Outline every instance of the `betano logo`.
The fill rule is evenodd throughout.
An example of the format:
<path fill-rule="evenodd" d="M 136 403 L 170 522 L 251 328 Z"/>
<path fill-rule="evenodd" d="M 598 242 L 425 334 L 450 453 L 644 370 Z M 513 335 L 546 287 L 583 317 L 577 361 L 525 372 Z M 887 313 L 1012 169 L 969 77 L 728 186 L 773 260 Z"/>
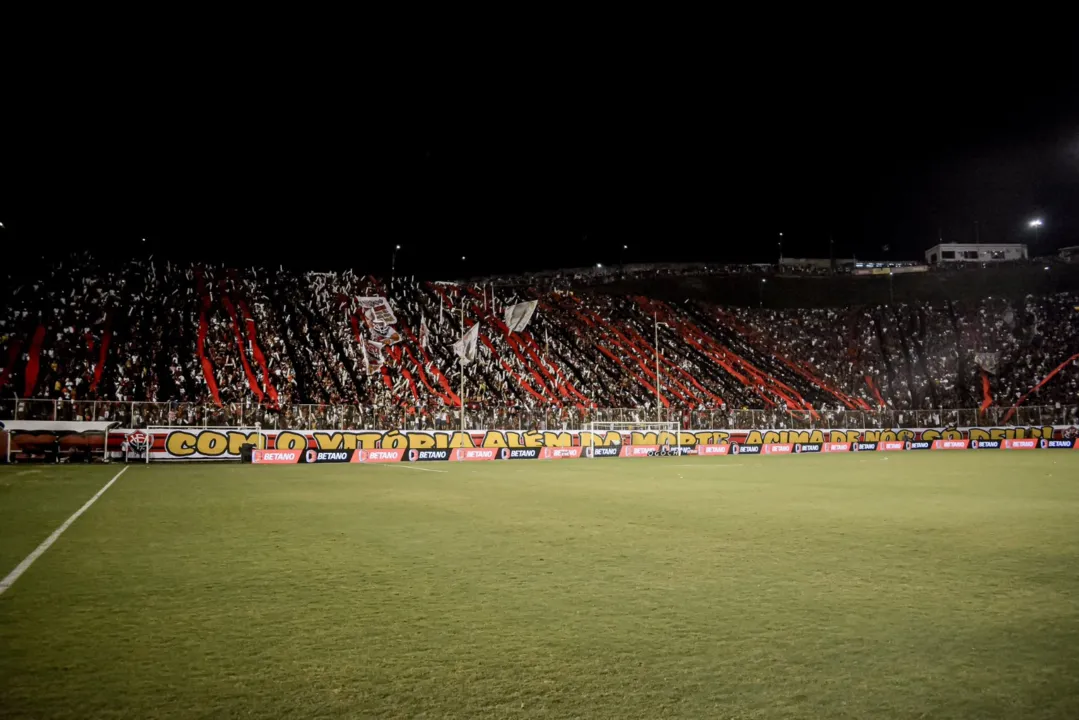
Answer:
<path fill-rule="evenodd" d="M 400 461 L 404 453 L 404 450 L 398 449 L 387 449 L 367 450 L 357 449 L 351 461 L 355 463 L 374 463 L 395 462 Z"/>
<path fill-rule="evenodd" d="M 532 448 L 512 449 L 504 448 L 499 451 L 499 458 L 504 460 L 507 459 L 534 459 L 539 457 L 540 448 Z"/>
<path fill-rule="evenodd" d="M 252 463 L 259 464 L 293 464 L 299 461 L 299 453 L 295 451 L 255 450 L 252 454 Z"/>
<path fill-rule="evenodd" d="M 479 461 L 494 460 L 496 455 L 497 450 L 493 448 L 481 448 L 477 449 L 457 449 L 455 459 L 462 461 Z"/>
<path fill-rule="evenodd" d="M 618 457 L 620 452 L 620 447 L 585 447 L 585 453 L 586 457 Z"/>
<path fill-rule="evenodd" d="M 449 456 L 449 449 L 431 450 L 408 450 L 408 460 L 413 462 L 418 461 L 435 461 L 448 460 Z"/>
<path fill-rule="evenodd" d="M 548 456 L 552 459 L 579 458 L 580 457 L 582 448 L 578 447 L 561 448 L 557 447 L 555 448 L 548 448 Z"/>

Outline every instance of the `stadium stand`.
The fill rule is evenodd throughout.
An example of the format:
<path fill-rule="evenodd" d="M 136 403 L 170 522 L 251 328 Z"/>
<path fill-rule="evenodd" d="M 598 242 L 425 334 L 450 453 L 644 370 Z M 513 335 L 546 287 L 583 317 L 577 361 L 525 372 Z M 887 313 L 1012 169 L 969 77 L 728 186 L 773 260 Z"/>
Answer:
<path fill-rule="evenodd" d="M 642 420 L 656 418 L 656 336 L 658 327 L 662 414 L 689 427 L 763 427 L 935 425 L 1018 422 L 1075 422 L 1079 391 L 1079 296 L 1071 291 L 941 300 L 934 289 L 930 301 L 791 308 L 750 296 L 751 307 L 720 306 L 703 298 L 700 286 L 681 299 L 672 299 L 672 287 L 694 289 L 692 268 L 671 267 L 654 275 L 661 281 L 677 275 L 681 284 L 642 294 L 627 272 L 588 288 L 596 273 L 547 274 L 462 285 L 336 273 L 184 266 L 140 261 L 105 268 L 88 255 L 72 258 L 36 278 L 8 277 L 0 324 L 0 415 L 68 419 L 116 419 L 137 427 L 149 424 L 254 424 L 288 427 L 455 427 L 461 374 L 451 346 L 461 336 L 460 307 L 465 306 L 465 326 L 480 325 L 479 360 L 465 368 L 469 425 L 536 429 L 574 425 L 589 419 Z M 398 343 L 372 347 L 357 297 L 388 296 L 397 318 Z M 506 305 L 535 299 L 539 307 L 526 331 L 508 334 L 501 315 Z M 760 266 L 732 266 L 730 274 L 754 284 L 769 273 Z M 869 282 L 856 277 L 824 278 L 813 272 L 802 283 Z M 696 275 L 724 274 L 713 266 Z"/>

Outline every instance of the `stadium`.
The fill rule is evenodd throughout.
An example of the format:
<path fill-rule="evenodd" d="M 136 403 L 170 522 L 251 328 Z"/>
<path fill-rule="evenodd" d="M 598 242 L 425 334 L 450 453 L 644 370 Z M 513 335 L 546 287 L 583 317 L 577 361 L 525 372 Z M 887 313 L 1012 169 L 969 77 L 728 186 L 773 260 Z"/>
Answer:
<path fill-rule="evenodd" d="M 565 136 L 431 141 L 431 152 L 370 151 L 374 189 L 359 192 L 325 166 L 288 161 L 272 172 L 260 146 L 227 178 L 232 149 L 221 140 L 152 157 L 153 179 L 87 190 L 105 210 L 81 214 L 44 191 L 0 197 L 0 234 L 6 255 L 0 281 L 0 718 L 1079 718 L 1079 265 L 1075 261 L 1077 168 L 1043 160 L 1049 131 L 1037 123 L 953 139 L 977 120 L 955 105 L 952 124 L 908 133 L 878 157 L 821 120 L 789 138 L 745 127 L 746 156 L 729 137 L 722 152 L 642 136 L 643 150 Z M 705 163 L 740 181 L 728 200 L 705 199 Z M 783 182 L 767 185 L 755 153 L 773 143 Z M 753 217 L 715 232 L 715 203 Z M 866 210 L 846 225 L 834 198 Z M 1060 114 L 1068 143 L 1078 126 Z"/>

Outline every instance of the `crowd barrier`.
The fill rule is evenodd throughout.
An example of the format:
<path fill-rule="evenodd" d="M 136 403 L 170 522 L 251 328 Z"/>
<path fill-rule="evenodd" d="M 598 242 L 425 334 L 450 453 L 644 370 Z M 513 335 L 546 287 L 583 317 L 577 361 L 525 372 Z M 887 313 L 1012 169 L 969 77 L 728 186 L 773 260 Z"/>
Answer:
<path fill-rule="evenodd" d="M 129 431 L 138 435 L 151 460 L 238 460 L 245 443 L 255 447 L 260 462 L 270 462 L 276 453 L 296 453 L 296 462 L 464 461 L 514 459 L 570 459 L 594 457 L 642 457 L 666 454 L 766 454 L 954 449 L 949 443 L 966 443 L 967 448 L 982 449 L 999 448 L 1018 449 L 1024 442 L 1073 442 L 1079 433 L 1074 426 L 989 427 L 799 430 L 716 429 L 673 432 L 648 430 L 620 431 L 557 430 L 545 431 L 487 430 L 445 431 L 380 430 L 340 431 L 336 430 L 178 429 L 163 428 Z M 124 441 L 124 430 L 109 436 L 114 450 Z"/>

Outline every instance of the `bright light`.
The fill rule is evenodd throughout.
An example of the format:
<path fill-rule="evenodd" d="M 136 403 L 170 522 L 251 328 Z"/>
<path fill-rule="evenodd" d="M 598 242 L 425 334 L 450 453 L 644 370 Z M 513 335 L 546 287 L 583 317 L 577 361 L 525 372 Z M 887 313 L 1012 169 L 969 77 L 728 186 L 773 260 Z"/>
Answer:
<path fill-rule="evenodd" d="M 396 251 L 401 249 L 401 246 L 399 244 L 395 246 Z"/>
<path fill-rule="evenodd" d="M 1040 219 L 1035 219 L 1028 222 L 1029 227 L 1036 228 L 1043 226 L 1043 221 Z"/>
<path fill-rule="evenodd" d="M 603 267 L 602 264 L 598 263 L 597 263 L 596 267 L 601 269 Z"/>
<path fill-rule="evenodd" d="M 144 238 L 142 238 L 142 242 L 146 242 L 146 239 Z"/>
<path fill-rule="evenodd" d="M 466 257 L 465 256 L 461 256 L 461 260 L 464 261 L 466 260 Z"/>
<path fill-rule="evenodd" d="M 5 229 L 5 227 L 3 223 L 1 221 L 0 223 L 0 229 Z"/>
<path fill-rule="evenodd" d="M 1044 269 L 1045 271 L 1049 271 L 1050 269 L 1050 267 L 1049 266 L 1045 266 Z"/>
<path fill-rule="evenodd" d="M 623 245 L 623 250 L 628 249 L 628 247 L 627 245 Z M 1 227 L 3 227 L 1 223 L 0 226 Z"/>
<path fill-rule="evenodd" d="M 767 280 L 766 279 L 762 279 L 761 282 L 763 284 L 767 282 Z"/>

